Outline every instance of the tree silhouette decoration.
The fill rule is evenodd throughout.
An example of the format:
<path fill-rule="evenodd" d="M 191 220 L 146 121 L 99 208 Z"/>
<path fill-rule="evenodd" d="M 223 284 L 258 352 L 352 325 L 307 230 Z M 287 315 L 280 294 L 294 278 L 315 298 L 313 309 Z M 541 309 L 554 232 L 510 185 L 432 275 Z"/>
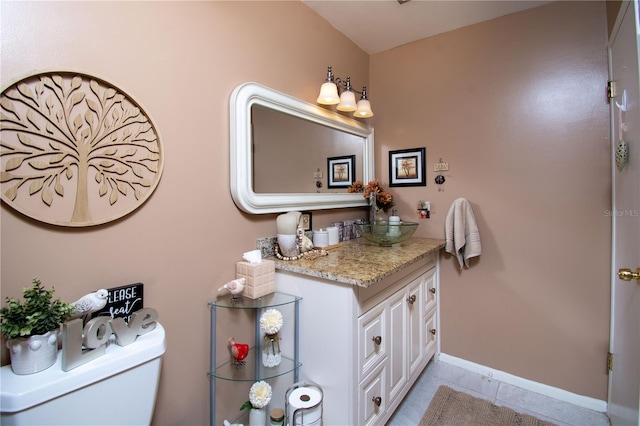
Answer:
<path fill-rule="evenodd" d="M 341 164 L 335 166 L 335 180 L 337 181 L 341 181 L 345 180 L 346 174 L 346 166 Z"/>
<path fill-rule="evenodd" d="M 4 90 L 0 96 L 0 156 L 1 164 L 0 179 L 2 200 L 20 212 L 39 221 L 66 226 L 88 226 L 105 223 L 119 218 L 138 208 L 151 194 L 159 182 L 163 166 L 163 153 L 158 134 L 150 119 L 138 104 L 118 89 L 99 79 L 84 74 L 65 72 L 50 72 L 27 77 Z"/>
<path fill-rule="evenodd" d="M 416 173 L 411 171 L 415 169 L 414 163 L 415 165 L 415 160 L 413 159 L 403 159 L 401 162 L 401 169 L 403 170 L 405 178 L 406 177 L 416 177 Z"/>

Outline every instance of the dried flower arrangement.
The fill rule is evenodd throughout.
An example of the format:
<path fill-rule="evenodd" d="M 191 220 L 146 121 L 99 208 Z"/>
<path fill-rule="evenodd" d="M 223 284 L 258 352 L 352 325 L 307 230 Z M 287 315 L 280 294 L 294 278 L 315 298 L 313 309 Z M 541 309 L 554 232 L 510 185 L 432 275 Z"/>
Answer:
<path fill-rule="evenodd" d="M 386 212 L 391 207 L 394 205 L 393 199 L 393 195 L 385 191 L 378 179 L 370 180 L 367 185 L 364 185 L 362 181 L 356 180 L 348 189 L 349 193 L 363 193 L 364 198 L 369 199 L 371 193 L 376 193 L 376 206 Z"/>

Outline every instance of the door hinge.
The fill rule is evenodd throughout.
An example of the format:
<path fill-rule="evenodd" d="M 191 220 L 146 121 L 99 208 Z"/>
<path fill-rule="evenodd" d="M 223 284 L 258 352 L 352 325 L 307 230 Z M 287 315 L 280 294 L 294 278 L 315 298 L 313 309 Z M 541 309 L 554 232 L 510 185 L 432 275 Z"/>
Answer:
<path fill-rule="evenodd" d="M 612 80 L 607 82 L 607 96 L 610 100 L 611 99 L 617 96 L 616 84 L 615 81 Z"/>
<path fill-rule="evenodd" d="M 608 372 L 613 370 L 614 356 L 611 352 L 608 352 L 607 355 L 607 370 Z"/>

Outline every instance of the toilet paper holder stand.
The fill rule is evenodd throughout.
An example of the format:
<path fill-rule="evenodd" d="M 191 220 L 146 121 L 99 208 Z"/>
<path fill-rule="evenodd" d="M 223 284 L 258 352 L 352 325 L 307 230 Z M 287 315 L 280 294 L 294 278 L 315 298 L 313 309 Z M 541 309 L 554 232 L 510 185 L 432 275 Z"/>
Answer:
<path fill-rule="evenodd" d="M 312 423 L 315 425 L 323 425 L 323 389 L 318 385 L 311 382 L 302 381 L 295 383 L 289 388 L 287 390 L 285 394 L 285 420 L 284 422 L 285 426 L 291 426 L 306 425 L 304 422 L 296 423 L 295 420 L 298 415 L 304 416 L 304 412 L 307 411 L 313 410 L 319 407 L 320 411 L 320 417 Z M 315 388 L 320 394 L 320 400 L 318 403 L 308 407 L 296 409 L 290 414 L 289 399 L 291 392 L 301 387 Z"/>

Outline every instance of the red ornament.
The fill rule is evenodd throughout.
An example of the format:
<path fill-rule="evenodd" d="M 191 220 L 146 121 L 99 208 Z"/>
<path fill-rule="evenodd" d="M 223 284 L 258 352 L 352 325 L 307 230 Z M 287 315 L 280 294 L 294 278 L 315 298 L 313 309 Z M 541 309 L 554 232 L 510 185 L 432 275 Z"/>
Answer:
<path fill-rule="evenodd" d="M 242 361 L 247 357 L 249 349 L 249 345 L 247 344 L 236 343 L 233 337 L 229 338 L 229 342 L 231 353 L 233 357 L 236 361 Z"/>

